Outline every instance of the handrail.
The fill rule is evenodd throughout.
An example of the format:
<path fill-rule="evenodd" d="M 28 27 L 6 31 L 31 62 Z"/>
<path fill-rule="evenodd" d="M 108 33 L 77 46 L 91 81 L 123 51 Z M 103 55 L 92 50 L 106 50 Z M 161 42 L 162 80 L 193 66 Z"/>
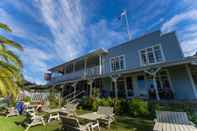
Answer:
<path fill-rule="evenodd" d="M 80 95 L 86 91 L 82 90 L 81 92 L 76 92 L 78 93 L 73 92 L 69 94 L 65 97 L 63 98 L 65 101 L 65 98 L 67 102 L 72 101 L 72 100 Z M 72 97 L 72 95 L 73 95 L 73 96 Z M 70 98 L 69 99 L 69 97 L 70 97 Z"/>
<path fill-rule="evenodd" d="M 63 97 L 63 99 L 65 99 L 71 96 L 77 92 L 72 91 L 74 92 L 72 92 L 69 94 Z"/>
<path fill-rule="evenodd" d="M 67 99 L 68 102 L 71 101 L 85 92 L 84 90 L 76 94 L 72 97 Z"/>

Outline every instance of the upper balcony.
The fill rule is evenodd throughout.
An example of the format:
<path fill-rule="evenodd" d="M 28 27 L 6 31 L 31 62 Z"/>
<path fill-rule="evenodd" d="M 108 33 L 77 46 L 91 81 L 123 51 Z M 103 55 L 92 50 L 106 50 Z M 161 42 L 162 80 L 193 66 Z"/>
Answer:
<path fill-rule="evenodd" d="M 50 69 L 49 70 L 51 73 L 51 79 L 47 81 L 50 83 L 55 83 L 65 81 L 69 81 L 81 79 L 86 78 L 95 77 L 103 74 L 105 71 L 103 67 L 104 62 L 103 64 L 102 56 L 106 54 L 107 52 L 104 50 L 100 49 L 91 53 L 73 60 L 58 66 Z"/>

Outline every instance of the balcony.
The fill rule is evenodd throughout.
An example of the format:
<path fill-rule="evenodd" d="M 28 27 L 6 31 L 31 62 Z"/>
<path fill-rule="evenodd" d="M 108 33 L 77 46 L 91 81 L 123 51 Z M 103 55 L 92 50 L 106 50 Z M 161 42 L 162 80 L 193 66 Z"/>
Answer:
<path fill-rule="evenodd" d="M 105 63 L 103 61 L 103 56 L 107 54 L 108 53 L 104 50 L 102 50 L 100 49 L 88 54 L 72 60 L 63 64 L 57 66 L 48 70 L 52 73 L 49 80 L 47 81 L 50 83 L 55 83 L 63 81 L 68 81 L 79 80 L 79 79 L 95 77 L 103 74 L 105 70 L 103 65 L 105 65 Z"/>
<path fill-rule="evenodd" d="M 71 73 L 65 74 L 61 76 L 58 76 L 52 77 L 50 81 L 48 82 L 51 83 L 55 83 L 65 81 L 69 81 L 76 80 L 80 79 L 85 78 L 93 77 L 101 75 L 104 73 L 100 68 L 102 67 L 99 66 L 94 66 L 90 68 L 86 68 L 86 71 L 85 69 L 77 71 Z"/>

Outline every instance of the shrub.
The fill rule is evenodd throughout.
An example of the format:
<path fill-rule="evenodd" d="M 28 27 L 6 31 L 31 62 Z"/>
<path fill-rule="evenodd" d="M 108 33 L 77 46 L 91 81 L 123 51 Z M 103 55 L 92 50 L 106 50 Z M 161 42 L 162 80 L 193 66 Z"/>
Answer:
<path fill-rule="evenodd" d="M 197 112 L 193 112 L 191 115 L 191 121 L 195 124 L 197 125 Z"/>
<path fill-rule="evenodd" d="M 115 113 L 121 115 L 119 114 L 124 114 L 128 113 L 128 105 L 126 100 L 122 99 L 116 99 L 118 100 L 114 99 L 114 105 L 113 103 L 114 109 L 114 111 Z"/>
<path fill-rule="evenodd" d="M 128 101 L 129 109 L 129 113 L 134 116 L 144 116 L 148 115 L 149 111 L 148 113 L 148 106 L 147 102 L 146 102 L 143 100 L 135 98 L 135 99 L 130 100 Z"/>
<path fill-rule="evenodd" d="M 31 98 L 29 96 L 25 96 L 24 101 L 25 102 L 31 102 Z"/>
<path fill-rule="evenodd" d="M 59 99 L 53 95 L 50 95 L 48 98 L 50 103 L 50 107 L 53 108 L 57 108 L 59 105 Z"/>
<path fill-rule="evenodd" d="M 91 111 L 97 111 L 98 107 L 101 106 L 110 106 L 114 107 L 114 111 L 116 114 L 120 114 L 124 112 L 125 109 L 124 108 L 125 105 L 128 105 L 125 103 L 127 102 L 121 99 L 118 99 L 116 100 L 109 97 L 110 98 L 103 98 L 89 97 L 85 97 L 81 100 L 80 105 L 83 109 L 93 110 Z"/>
<path fill-rule="evenodd" d="M 159 104 L 152 101 L 149 101 L 148 104 L 148 109 L 149 113 L 153 119 L 156 115 L 156 110 L 160 110 L 160 108 Z"/>

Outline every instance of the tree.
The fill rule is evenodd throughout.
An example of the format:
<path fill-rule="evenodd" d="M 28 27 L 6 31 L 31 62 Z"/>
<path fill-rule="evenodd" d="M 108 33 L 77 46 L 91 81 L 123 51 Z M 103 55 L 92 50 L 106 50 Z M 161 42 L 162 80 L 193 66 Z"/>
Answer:
<path fill-rule="evenodd" d="M 16 50 L 21 51 L 23 50 L 22 46 L 16 42 L 9 39 L 1 35 L 0 36 L 0 96 L 6 96 L 11 94 L 14 96 L 16 96 L 18 91 L 19 91 L 22 80 L 22 72 L 21 74 L 22 66 L 22 62 L 19 58 L 14 52 Z M 0 29 L 2 29 L 7 32 L 12 32 L 12 31 L 6 24 L 0 23 Z M 13 50 L 14 48 L 14 51 Z"/>

